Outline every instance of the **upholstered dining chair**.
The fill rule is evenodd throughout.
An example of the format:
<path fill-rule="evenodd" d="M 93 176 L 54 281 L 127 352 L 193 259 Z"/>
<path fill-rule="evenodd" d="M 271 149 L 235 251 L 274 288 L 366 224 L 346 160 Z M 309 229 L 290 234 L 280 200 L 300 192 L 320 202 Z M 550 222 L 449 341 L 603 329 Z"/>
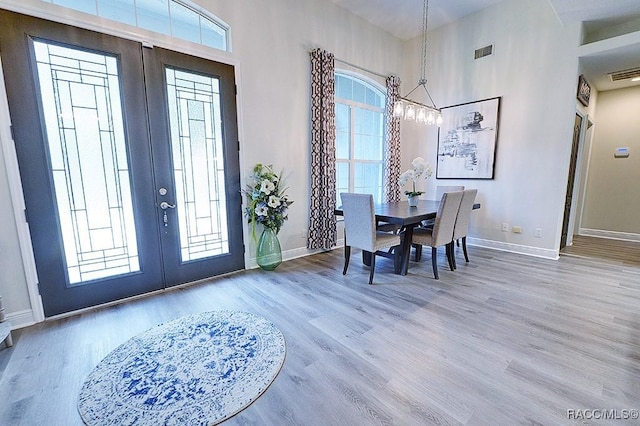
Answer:
<path fill-rule="evenodd" d="M 420 261 L 422 246 L 428 246 L 432 248 L 432 266 L 435 279 L 439 279 L 437 264 L 437 248 L 445 245 L 447 259 L 451 270 L 454 270 L 453 262 L 452 258 L 453 254 L 453 235 L 454 227 L 463 194 L 462 190 L 454 192 L 445 192 L 442 196 L 440 204 L 434 220 L 434 224 L 432 228 L 417 228 L 413 231 L 412 244 L 416 249 L 416 261 Z"/>
<path fill-rule="evenodd" d="M 462 246 L 464 257 L 466 262 L 469 262 L 466 244 L 466 238 L 468 231 L 468 227 L 475 200 L 477 193 L 477 189 L 471 189 L 469 190 L 464 190 L 463 195 L 459 209 L 454 227 L 453 236 L 453 241 L 462 241 Z M 452 259 L 454 270 L 456 267 L 455 254 L 452 249 Z"/>
<path fill-rule="evenodd" d="M 340 193 L 344 220 L 345 244 L 345 263 L 342 275 L 346 275 L 349 264 L 351 246 L 371 253 L 371 260 L 369 284 L 372 284 L 375 270 L 375 256 L 381 256 L 394 259 L 397 263 L 399 259 L 397 247 L 402 243 L 400 235 L 380 231 L 376 229 L 376 221 L 373 198 L 372 194 Z M 389 251 L 381 251 L 387 249 Z"/>
<path fill-rule="evenodd" d="M 436 195 L 435 200 L 441 200 L 444 193 L 447 192 L 452 192 L 463 191 L 466 187 L 461 185 L 455 186 L 453 185 L 445 186 L 440 185 L 436 187 Z M 422 221 L 421 226 L 427 228 L 432 228 L 434 223 L 433 219 Z"/>

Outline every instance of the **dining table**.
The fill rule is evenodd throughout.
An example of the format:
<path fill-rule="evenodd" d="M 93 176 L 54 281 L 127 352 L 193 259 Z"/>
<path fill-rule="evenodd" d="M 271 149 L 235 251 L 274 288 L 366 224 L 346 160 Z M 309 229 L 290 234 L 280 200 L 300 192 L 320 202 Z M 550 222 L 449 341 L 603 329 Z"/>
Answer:
<path fill-rule="evenodd" d="M 374 204 L 374 208 L 377 222 L 398 225 L 401 231 L 400 262 L 395 262 L 394 269 L 395 273 L 401 275 L 406 275 L 408 270 L 413 232 L 423 221 L 435 218 L 437 212 L 440 204 L 440 200 L 419 200 L 417 206 L 409 206 L 408 201 L 393 202 Z M 363 260 L 365 264 L 370 265 L 370 253 L 363 252 Z M 344 216 L 341 207 L 335 209 L 334 214 L 338 216 Z M 472 209 L 480 209 L 480 203 L 475 203 Z"/>

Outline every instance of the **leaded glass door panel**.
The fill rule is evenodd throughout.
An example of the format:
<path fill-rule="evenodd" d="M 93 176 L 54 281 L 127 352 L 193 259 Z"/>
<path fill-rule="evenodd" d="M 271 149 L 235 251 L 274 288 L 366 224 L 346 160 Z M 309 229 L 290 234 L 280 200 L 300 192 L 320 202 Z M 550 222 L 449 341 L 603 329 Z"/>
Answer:
<path fill-rule="evenodd" d="M 113 56 L 86 51 L 36 39 L 32 41 L 37 67 L 37 83 L 39 87 L 54 190 L 69 284 L 73 286 L 96 280 L 140 271 L 136 230 L 133 214 L 129 157 L 125 141 L 124 124 L 117 58 Z"/>
<path fill-rule="evenodd" d="M 244 256 L 242 240 L 242 222 L 235 92 L 234 67 L 155 47 L 143 51 L 145 65 L 146 77 L 150 121 L 155 124 L 151 129 L 156 179 L 158 187 L 171 189 L 164 195 L 157 191 L 158 203 L 166 202 L 171 206 L 163 211 L 161 233 L 165 270 L 168 286 L 210 276 L 213 270 L 220 274 L 244 268 Z"/>

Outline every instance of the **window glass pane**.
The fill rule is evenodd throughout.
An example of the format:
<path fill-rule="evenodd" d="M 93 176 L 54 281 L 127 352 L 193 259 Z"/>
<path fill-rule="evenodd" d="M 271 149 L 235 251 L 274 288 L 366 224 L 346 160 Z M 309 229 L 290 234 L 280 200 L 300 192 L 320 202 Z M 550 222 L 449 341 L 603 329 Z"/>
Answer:
<path fill-rule="evenodd" d="M 227 44 L 226 31 L 218 25 L 205 17 L 201 15 L 200 19 L 202 44 L 215 48 L 222 50 L 227 50 Z"/>
<path fill-rule="evenodd" d="M 383 134 L 383 114 L 378 112 L 355 107 L 354 110 L 354 158 L 365 160 L 383 160 L 383 154 L 382 150 L 383 146 L 380 139 Z"/>
<path fill-rule="evenodd" d="M 380 108 L 384 108 L 383 97 L 383 96 L 372 89 L 367 87 L 366 92 L 366 102 L 368 105 L 375 106 Z"/>
<path fill-rule="evenodd" d="M 132 0 L 98 0 L 98 14 L 102 17 L 135 26 L 136 25 L 134 1 Z"/>
<path fill-rule="evenodd" d="M 353 84 L 351 79 L 345 76 L 337 75 L 336 78 L 336 97 L 345 99 L 346 100 L 352 100 L 352 86 Z"/>
<path fill-rule="evenodd" d="M 131 194 L 131 187 L 116 57 L 34 41 L 38 80 L 43 111 L 58 215 L 63 243 L 68 278 L 71 285 L 102 278 L 140 271 Z"/>
<path fill-rule="evenodd" d="M 343 159 L 349 159 L 350 155 L 350 109 L 348 105 L 336 103 L 336 158 Z"/>
<path fill-rule="evenodd" d="M 374 203 L 380 203 L 382 200 L 381 193 L 382 195 L 382 186 L 381 184 L 383 176 L 382 174 L 383 170 L 381 163 L 355 163 L 354 188 L 354 192 L 361 193 L 368 193 L 374 195 Z"/>
<path fill-rule="evenodd" d="M 229 252 L 229 240 L 227 218 L 222 133 L 221 102 L 219 90 L 219 80 L 213 77 L 167 68 L 166 70 L 172 157 L 176 187 L 176 208 L 178 216 L 182 262 L 225 254 Z"/>
<path fill-rule="evenodd" d="M 364 85 L 362 83 L 354 81 L 353 84 L 353 91 L 352 100 L 356 102 L 365 103 L 366 103 L 366 89 Z"/>
<path fill-rule="evenodd" d="M 353 155 L 355 159 L 359 160 L 366 159 L 367 156 L 365 151 L 366 149 L 366 144 L 363 140 L 363 135 L 360 133 L 353 133 L 353 140 L 354 150 Z"/>
<path fill-rule="evenodd" d="M 349 159 L 349 133 L 336 133 L 336 159 Z"/>
<path fill-rule="evenodd" d="M 201 42 L 200 34 L 199 15 L 194 11 L 184 6 L 174 2 L 171 2 L 171 20 L 172 36 L 197 43 Z"/>
<path fill-rule="evenodd" d="M 136 0 L 137 16 L 137 26 L 156 32 L 169 35 L 171 34 L 170 27 L 168 5 L 168 0 Z"/>
<path fill-rule="evenodd" d="M 97 14 L 95 1 L 91 0 L 54 0 L 53 3 L 61 6 L 77 10 L 83 12 L 96 15 Z"/>

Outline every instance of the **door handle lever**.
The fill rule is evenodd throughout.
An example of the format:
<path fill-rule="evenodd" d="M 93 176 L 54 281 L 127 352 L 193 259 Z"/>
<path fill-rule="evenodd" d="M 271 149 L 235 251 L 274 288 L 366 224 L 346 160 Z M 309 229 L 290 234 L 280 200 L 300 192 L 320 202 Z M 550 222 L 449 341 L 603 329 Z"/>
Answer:
<path fill-rule="evenodd" d="M 174 209 L 177 206 L 167 203 L 169 202 L 164 201 L 162 202 L 161 202 L 159 206 L 162 210 L 166 210 L 168 208 Z"/>

